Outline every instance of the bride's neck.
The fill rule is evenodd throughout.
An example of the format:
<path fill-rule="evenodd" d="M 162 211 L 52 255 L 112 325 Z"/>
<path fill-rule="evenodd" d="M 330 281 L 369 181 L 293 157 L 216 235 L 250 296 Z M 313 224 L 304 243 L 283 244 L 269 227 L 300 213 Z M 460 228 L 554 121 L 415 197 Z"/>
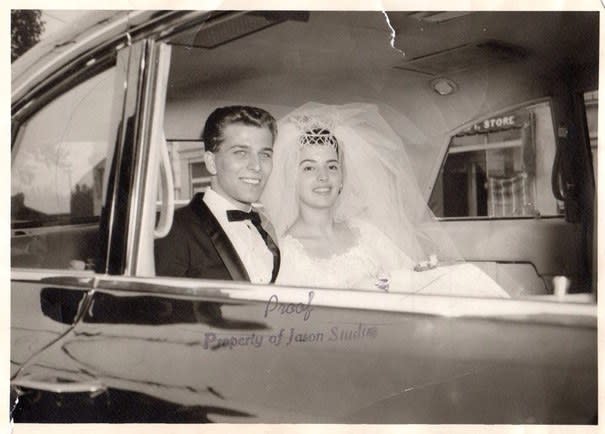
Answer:
<path fill-rule="evenodd" d="M 302 224 L 309 235 L 322 236 L 331 236 L 334 231 L 334 222 L 332 209 L 318 209 L 303 207 L 300 208 L 299 220 Z"/>

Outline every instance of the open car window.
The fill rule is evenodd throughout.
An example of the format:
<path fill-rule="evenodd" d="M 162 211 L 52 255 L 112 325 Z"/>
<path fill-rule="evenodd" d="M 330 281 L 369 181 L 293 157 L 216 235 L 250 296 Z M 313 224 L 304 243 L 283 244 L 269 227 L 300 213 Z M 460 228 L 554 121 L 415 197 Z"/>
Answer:
<path fill-rule="evenodd" d="M 278 120 L 309 101 L 335 105 L 355 102 L 373 104 L 404 146 L 416 179 L 434 215 L 445 222 L 445 230 L 465 262 L 474 264 L 513 296 L 554 295 L 556 277 L 563 277 L 565 291 L 591 293 L 589 253 L 593 237 L 581 231 L 586 223 L 566 220 L 568 203 L 553 191 L 558 144 L 567 127 L 561 129 L 561 94 L 578 93 L 572 81 L 562 81 L 562 59 L 552 55 L 559 48 L 577 54 L 572 66 L 594 64 L 594 51 L 577 40 L 563 40 L 558 31 L 561 21 L 572 20 L 594 31 L 594 16 L 582 13 L 462 13 L 448 18 L 412 12 L 388 12 L 389 23 L 381 12 L 287 12 L 215 13 L 202 23 L 157 41 L 170 51 L 163 128 L 173 176 L 174 208 L 186 207 L 195 194 L 207 190 L 211 177 L 203 158 L 205 149 L 201 134 L 206 118 L 217 107 L 242 104 L 260 107 L 270 112 Z M 567 245 L 569 255 L 557 254 L 553 246 Z M 589 82 L 597 69 L 589 69 L 582 81 Z M 164 199 L 158 188 L 157 213 Z M 519 31 L 510 32 L 510 22 L 517 23 Z M 587 94 L 587 108 L 596 99 Z"/>

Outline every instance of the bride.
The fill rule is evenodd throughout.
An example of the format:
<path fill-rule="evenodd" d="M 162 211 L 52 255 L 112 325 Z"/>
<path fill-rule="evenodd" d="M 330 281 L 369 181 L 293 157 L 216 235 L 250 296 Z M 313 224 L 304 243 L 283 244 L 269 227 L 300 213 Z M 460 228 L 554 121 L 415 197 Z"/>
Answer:
<path fill-rule="evenodd" d="M 279 122 L 279 133 L 274 146 L 273 171 L 263 194 L 262 201 L 275 227 L 279 240 L 281 255 L 281 267 L 276 283 L 289 285 L 364 289 L 441 294 L 508 297 L 507 293 L 477 267 L 466 263 L 452 264 L 457 257 L 455 250 L 434 219 L 417 185 L 400 139 L 381 116 L 376 106 L 365 104 L 334 106 L 308 103 L 291 113 Z M 438 263 L 437 257 L 447 261 Z"/>

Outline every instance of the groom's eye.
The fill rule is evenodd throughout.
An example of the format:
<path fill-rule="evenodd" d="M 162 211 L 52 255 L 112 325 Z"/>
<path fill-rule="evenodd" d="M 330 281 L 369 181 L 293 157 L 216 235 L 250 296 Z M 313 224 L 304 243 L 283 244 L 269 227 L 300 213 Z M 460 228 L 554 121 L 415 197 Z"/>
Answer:
<path fill-rule="evenodd" d="M 329 168 L 331 170 L 335 170 L 333 171 L 339 170 L 339 166 L 335 164 L 334 165 L 330 165 Z"/>
<path fill-rule="evenodd" d="M 271 159 L 272 157 L 272 153 L 267 151 L 260 153 L 260 156 L 265 159 Z"/>
<path fill-rule="evenodd" d="M 309 172 L 315 169 L 314 168 L 313 166 L 305 166 L 301 169 L 305 172 Z"/>

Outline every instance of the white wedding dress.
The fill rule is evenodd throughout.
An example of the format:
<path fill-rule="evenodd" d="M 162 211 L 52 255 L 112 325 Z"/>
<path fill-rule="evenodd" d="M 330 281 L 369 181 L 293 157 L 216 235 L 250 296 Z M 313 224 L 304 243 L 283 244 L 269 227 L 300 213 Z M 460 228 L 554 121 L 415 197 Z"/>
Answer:
<path fill-rule="evenodd" d="M 414 271 L 415 263 L 396 246 L 393 242 L 374 226 L 359 219 L 351 219 L 346 223 L 357 235 L 357 243 L 345 252 L 327 257 L 314 257 L 308 254 L 301 242 L 291 235 L 286 235 L 280 240 L 281 262 L 280 271 L 276 280 L 277 284 L 307 287 L 360 289 L 384 291 L 376 286 L 377 279 L 387 277 L 390 282 L 388 292 L 420 293 L 425 294 L 509 298 L 508 294 L 486 274 L 474 265 L 466 263 L 440 266 L 424 271 Z"/>

